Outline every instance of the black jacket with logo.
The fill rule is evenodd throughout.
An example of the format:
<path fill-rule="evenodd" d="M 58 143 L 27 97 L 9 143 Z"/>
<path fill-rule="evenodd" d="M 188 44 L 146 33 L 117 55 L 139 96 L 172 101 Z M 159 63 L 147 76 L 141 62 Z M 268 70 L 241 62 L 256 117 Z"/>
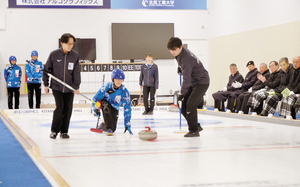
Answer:
<path fill-rule="evenodd" d="M 66 54 L 64 53 L 62 48 L 57 49 L 51 52 L 46 63 L 44 67 L 44 71 L 46 71 L 67 84 L 76 90 L 79 89 L 80 84 L 81 82 L 80 69 L 79 60 L 79 56 L 77 52 L 73 50 Z M 50 88 L 53 90 L 59 91 L 65 93 L 67 93 L 74 92 L 68 88 L 64 86 L 60 83 L 53 79 L 51 79 Z M 49 87 L 49 77 L 45 72 L 43 75 L 43 83 L 45 87 Z"/>

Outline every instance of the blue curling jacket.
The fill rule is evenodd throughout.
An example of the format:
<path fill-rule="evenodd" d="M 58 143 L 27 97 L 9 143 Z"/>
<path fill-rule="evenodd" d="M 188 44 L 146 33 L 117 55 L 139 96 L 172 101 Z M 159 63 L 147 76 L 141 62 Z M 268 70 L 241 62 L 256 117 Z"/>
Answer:
<path fill-rule="evenodd" d="M 109 82 L 102 86 L 93 98 L 93 101 L 96 102 L 100 102 L 100 100 L 104 99 L 108 101 L 115 109 L 119 110 L 122 104 L 124 104 L 124 123 L 125 127 L 130 127 L 131 113 L 131 106 L 130 93 L 124 85 L 121 85 L 117 90 L 113 88 L 113 82 Z M 114 93 L 110 93 L 112 94 L 107 93 L 110 89 L 114 91 Z M 93 104 L 93 108 L 96 109 L 94 102 Z"/>
<path fill-rule="evenodd" d="M 28 60 L 34 64 L 34 66 L 29 64 L 28 62 L 25 66 L 25 69 L 27 77 L 27 83 L 32 83 L 36 84 L 38 83 L 42 83 L 42 80 L 43 72 L 39 70 L 43 70 L 44 68 L 42 62 L 41 62 L 37 60 L 35 60 L 35 61 L 31 59 L 32 60 Z"/>
<path fill-rule="evenodd" d="M 22 68 L 21 70 L 20 66 L 16 65 L 11 65 L 7 66 L 4 70 L 4 76 L 7 83 L 7 88 L 16 88 L 20 87 L 22 74 Z"/>

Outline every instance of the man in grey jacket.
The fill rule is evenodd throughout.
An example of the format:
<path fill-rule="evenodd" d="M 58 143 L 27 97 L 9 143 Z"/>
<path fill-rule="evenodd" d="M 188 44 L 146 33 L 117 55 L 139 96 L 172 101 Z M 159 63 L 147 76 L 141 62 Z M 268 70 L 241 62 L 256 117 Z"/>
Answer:
<path fill-rule="evenodd" d="M 60 41 L 62 47 L 58 49 L 51 52 L 46 63 L 44 67 L 44 71 L 50 73 L 59 79 L 75 89 L 76 89 L 75 93 L 79 94 L 79 88 L 81 81 L 80 73 L 79 56 L 76 51 L 72 50 L 74 43 L 76 40 L 74 36 L 68 33 L 62 35 Z M 50 138 L 55 139 L 58 133 L 60 132 L 60 138 L 69 138 L 68 132 L 70 120 L 72 114 L 74 93 L 73 91 L 56 81 L 51 78 L 50 88 L 52 89 L 55 100 L 56 107 L 53 113 L 53 118 L 52 122 Z M 43 75 L 43 83 L 45 87 L 45 92 L 49 94 L 49 77 L 45 72 Z"/>
<path fill-rule="evenodd" d="M 181 89 L 181 94 L 177 100 L 182 102 L 182 113 L 187 121 L 189 128 L 189 132 L 183 136 L 185 137 L 200 137 L 199 132 L 203 129 L 198 122 L 197 108 L 209 86 L 210 78 L 209 80 L 209 75 L 207 71 L 201 62 L 191 51 L 186 48 L 182 46 L 182 40 L 176 37 L 172 37 L 168 42 L 167 47 L 172 55 L 174 56 L 178 63 L 178 65 L 181 69 L 183 78 Z"/>

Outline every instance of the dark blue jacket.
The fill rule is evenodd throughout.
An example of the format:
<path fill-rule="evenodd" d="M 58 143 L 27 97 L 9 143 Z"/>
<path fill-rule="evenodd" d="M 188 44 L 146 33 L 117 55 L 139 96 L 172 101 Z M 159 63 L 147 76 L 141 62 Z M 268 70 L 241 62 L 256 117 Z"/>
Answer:
<path fill-rule="evenodd" d="M 139 83 L 140 86 L 153 87 L 155 87 L 155 89 L 158 89 L 159 85 L 158 71 L 158 67 L 157 65 L 153 63 L 150 67 L 149 69 L 148 66 L 146 63 L 142 65 L 140 74 Z"/>

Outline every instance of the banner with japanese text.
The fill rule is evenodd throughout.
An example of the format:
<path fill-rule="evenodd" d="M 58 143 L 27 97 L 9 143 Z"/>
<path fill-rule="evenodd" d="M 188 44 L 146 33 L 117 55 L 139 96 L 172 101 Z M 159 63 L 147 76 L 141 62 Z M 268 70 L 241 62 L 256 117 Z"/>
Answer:
<path fill-rule="evenodd" d="M 102 9 L 110 9 L 110 1 L 112 0 L 9 0 L 9 8 L 83 8 Z"/>
<path fill-rule="evenodd" d="M 206 0 L 111 0 L 111 9 L 207 9 L 207 4 Z"/>
<path fill-rule="evenodd" d="M 8 0 L 9 4 L 9 8 L 79 8 L 77 9 L 83 8 L 106 9 L 188 9 L 207 10 L 207 0 Z"/>

